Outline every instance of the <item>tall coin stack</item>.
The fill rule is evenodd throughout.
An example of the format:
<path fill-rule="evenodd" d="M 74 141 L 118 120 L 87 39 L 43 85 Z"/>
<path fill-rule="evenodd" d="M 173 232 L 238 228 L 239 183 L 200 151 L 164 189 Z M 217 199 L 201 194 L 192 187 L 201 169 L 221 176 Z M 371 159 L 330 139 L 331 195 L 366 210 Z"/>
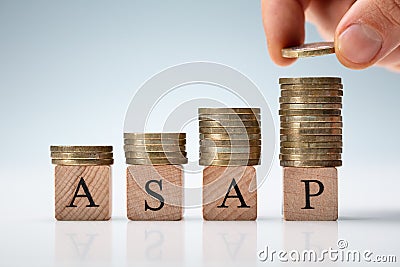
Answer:
<path fill-rule="evenodd" d="M 260 164 L 261 148 L 260 108 L 199 108 L 198 112 L 199 118 L 200 146 L 200 157 L 199 164 L 205 166 L 251 166 Z"/>
<path fill-rule="evenodd" d="M 189 161 L 186 157 L 185 145 L 186 145 L 186 133 L 124 133 L 124 146 L 126 161 L 127 164 L 132 165 L 176 165 L 185 164 Z"/>
<path fill-rule="evenodd" d="M 280 78 L 279 81 L 281 87 L 280 108 L 279 112 L 281 129 L 280 130 L 281 147 L 280 154 L 280 165 L 286 167 L 336 167 L 342 165 L 341 155 L 342 151 L 342 118 L 341 114 L 343 90 L 342 89 L 341 78 L 333 77 L 306 77 L 302 78 Z"/>
<path fill-rule="evenodd" d="M 114 163 L 112 150 L 112 146 L 51 146 L 50 149 L 52 161 L 52 164 L 58 165 L 71 166 L 111 165 Z"/>

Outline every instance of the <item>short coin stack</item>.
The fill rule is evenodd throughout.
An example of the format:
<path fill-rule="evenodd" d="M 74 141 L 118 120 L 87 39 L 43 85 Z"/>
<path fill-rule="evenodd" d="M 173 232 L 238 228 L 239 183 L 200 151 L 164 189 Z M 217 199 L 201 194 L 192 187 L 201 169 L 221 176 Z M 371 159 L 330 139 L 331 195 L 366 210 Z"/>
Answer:
<path fill-rule="evenodd" d="M 124 133 L 124 148 L 126 160 L 126 163 L 130 165 L 175 165 L 186 164 L 188 161 L 186 157 L 185 145 L 186 145 L 186 133 Z"/>
<path fill-rule="evenodd" d="M 283 78 L 279 79 L 281 87 L 280 108 L 279 112 L 281 125 L 280 134 L 281 143 L 280 158 L 280 165 L 286 167 L 336 167 L 342 165 L 341 157 L 342 149 L 342 119 L 341 114 L 343 90 L 342 89 L 341 78 L 333 77 L 306 77 L 302 78 Z"/>
<path fill-rule="evenodd" d="M 260 164 L 261 148 L 260 108 L 198 108 L 199 118 L 200 144 L 200 157 L 199 164 L 206 166 L 251 166 Z"/>
<path fill-rule="evenodd" d="M 52 146 L 50 147 L 52 162 L 52 164 L 59 165 L 72 166 L 107 165 L 112 165 L 114 161 L 112 152 L 113 150 L 112 146 Z"/>

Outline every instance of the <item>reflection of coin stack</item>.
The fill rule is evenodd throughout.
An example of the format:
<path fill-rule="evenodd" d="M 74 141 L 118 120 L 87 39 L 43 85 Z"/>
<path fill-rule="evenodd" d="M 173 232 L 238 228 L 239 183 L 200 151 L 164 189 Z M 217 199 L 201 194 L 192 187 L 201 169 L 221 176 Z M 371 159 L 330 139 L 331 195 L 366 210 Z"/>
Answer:
<path fill-rule="evenodd" d="M 281 89 L 280 106 L 281 127 L 280 131 L 281 141 L 280 161 L 282 166 L 289 167 L 334 167 L 342 165 L 341 157 L 342 147 L 342 119 L 341 114 L 343 90 L 340 78 L 326 77 L 317 77 L 313 78 L 280 78 Z"/>
<path fill-rule="evenodd" d="M 188 162 L 185 149 L 186 141 L 186 133 L 124 133 L 124 147 L 127 166 L 127 215 L 130 220 L 179 220 L 182 218 L 183 190 L 183 170 L 181 164 L 185 164 Z"/>
<path fill-rule="evenodd" d="M 55 170 L 55 215 L 57 220 L 108 220 L 111 216 L 111 166 L 113 163 L 113 150 L 112 146 L 50 146 L 52 163 L 56 165 Z"/>
<path fill-rule="evenodd" d="M 283 212 L 285 220 L 336 220 L 338 216 L 338 208 L 337 167 L 342 165 L 341 155 L 342 151 L 342 120 L 341 113 L 343 92 L 340 78 L 332 77 L 310 77 L 306 78 L 281 78 L 279 81 L 281 85 L 280 110 L 280 137 L 281 141 L 280 158 L 280 163 L 283 168 L 283 176 L 284 201 Z"/>
<path fill-rule="evenodd" d="M 256 108 L 199 108 L 200 154 L 200 165 L 225 166 L 246 166 L 259 165 L 261 152 L 260 109 Z"/>
<path fill-rule="evenodd" d="M 253 165 L 260 165 L 261 145 L 260 112 L 259 108 L 199 108 L 200 154 L 200 165 L 208 166 L 203 171 L 203 217 L 207 220 L 255 220 L 257 216 L 257 192 L 256 171 Z"/>

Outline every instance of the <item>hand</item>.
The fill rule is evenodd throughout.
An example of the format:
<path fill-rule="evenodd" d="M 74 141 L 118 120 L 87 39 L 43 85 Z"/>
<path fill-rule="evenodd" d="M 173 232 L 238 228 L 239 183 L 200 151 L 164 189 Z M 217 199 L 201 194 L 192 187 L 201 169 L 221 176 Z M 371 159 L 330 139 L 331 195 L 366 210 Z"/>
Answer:
<path fill-rule="evenodd" d="M 342 64 L 353 69 L 363 69 L 373 65 L 377 65 L 400 72 L 400 0 L 262 0 L 263 23 L 268 43 L 269 52 L 273 61 L 278 65 L 285 66 L 293 63 L 295 59 L 289 59 L 281 57 L 281 48 L 299 45 L 304 43 L 305 33 L 304 24 L 306 20 L 315 24 L 323 37 L 328 40 L 335 40 L 336 55 Z"/>

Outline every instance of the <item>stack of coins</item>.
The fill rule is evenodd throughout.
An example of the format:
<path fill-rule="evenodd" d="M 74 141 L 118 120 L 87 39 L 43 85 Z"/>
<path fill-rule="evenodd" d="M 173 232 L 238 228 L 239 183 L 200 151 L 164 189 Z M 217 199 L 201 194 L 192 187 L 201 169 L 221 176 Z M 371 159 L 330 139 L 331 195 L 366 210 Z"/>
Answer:
<path fill-rule="evenodd" d="M 261 147 L 260 108 L 199 108 L 200 155 L 199 165 L 208 166 L 251 166 L 260 164 Z"/>
<path fill-rule="evenodd" d="M 126 163 L 132 165 L 175 165 L 186 164 L 188 161 L 186 157 L 185 145 L 186 145 L 186 133 L 124 133 L 124 148 L 126 160 Z"/>
<path fill-rule="evenodd" d="M 78 165 L 82 166 L 87 165 L 112 165 L 114 161 L 112 152 L 113 150 L 112 146 L 52 146 L 50 147 L 52 162 L 52 164 L 59 165 L 75 166 Z"/>
<path fill-rule="evenodd" d="M 281 86 L 280 108 L 279 112 L 281 125 L 280 134 L 281 143 L 280 160 L 281 166 L 290 167 L 336 167 L 342 165 L 341 157 L 342 149 L 342 119 L 341 114 L 343 90 L 342 89 L 341 78 L 333 77 L 306 77 L 302 78 L 283 78 L 279 79 Z"/>

